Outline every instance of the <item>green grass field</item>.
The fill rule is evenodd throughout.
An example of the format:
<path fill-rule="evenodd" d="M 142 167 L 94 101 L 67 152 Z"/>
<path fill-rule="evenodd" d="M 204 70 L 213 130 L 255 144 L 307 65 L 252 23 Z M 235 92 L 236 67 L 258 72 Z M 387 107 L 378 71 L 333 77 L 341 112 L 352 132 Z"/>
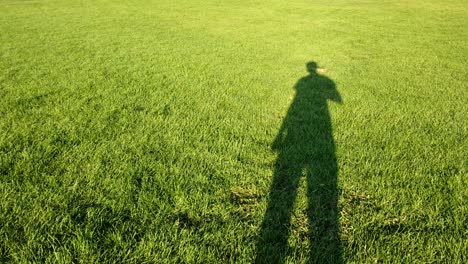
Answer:
<path fill-rule="evenodd" d="M 466 263 L 468 259 L 468 62 L 468 2 L 464 0 L 271 0 L 267 1 L 251 0 L 97 0 L 0 0 L 0 263 L 306 263 Z"/>

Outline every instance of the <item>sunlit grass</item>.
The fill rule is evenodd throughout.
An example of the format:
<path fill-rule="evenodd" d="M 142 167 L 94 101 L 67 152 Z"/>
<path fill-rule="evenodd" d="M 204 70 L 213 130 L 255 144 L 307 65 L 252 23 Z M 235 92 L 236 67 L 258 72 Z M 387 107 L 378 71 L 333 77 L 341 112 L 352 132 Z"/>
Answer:
<path fill-rule="evenodd" d="M 125 1 L 31 1 L 1 0 L 0 9 L 0 262 L 72 262 L 91 263 L 114 262 L 186 262 L 193 263 L 252 262 L 257 258 L 261 227 L 270 199 L 270 189 L 279 152 L 271 147 L 296 95 L 294 85 L 308 74 L 305 63 L 315 61 L 340 92 L 342 103 L 329 102 L 328 107 L 336 152 L 338 205 L 342 260 L 353 263 L 443 262 L 462 263 L 467 262 L 467 115 L 468 3 L 462 0 L 440 1 L 404 0 L 264 1 L 167 0 Z M 306 184 L 304 177 L 299 184 L 290 224 L 287 252 L 276 252 L 292 262 L 305 262 L 312 258 Z"/>

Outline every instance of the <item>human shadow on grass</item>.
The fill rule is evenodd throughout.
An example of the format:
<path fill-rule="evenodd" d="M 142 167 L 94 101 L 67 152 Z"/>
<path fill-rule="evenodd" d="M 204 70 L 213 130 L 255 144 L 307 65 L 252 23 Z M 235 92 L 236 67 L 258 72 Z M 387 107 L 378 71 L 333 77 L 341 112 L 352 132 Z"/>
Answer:
<path fill-rule="evenodd" d="M 261 226 L 259 239 L 257 245 L 256 263 L 283 263 L 292 252 L 288 245 L 288 238 L 291 232 L 291 218 L 301 176 L 306 177 L 307 187 L 308 207 L 307 211 L 309 232 L 306 236 L 310 243 L 310 248 L 306 253 L 310 263 L 342 263 L 342 250 L 339 227 L 339 218 L 337 204 L 337 163 L 328 100 L 341 103 L 342 101 L 333 81 L 320 73 L 315 62 L 308 62 L 307 67 L 310 74 L 300 79 L 295 86 L 296 94 L 275 140 L 272 147 L 279 152 L 275 165 L 273 180 L 270 191 L 268 206 Z"/>

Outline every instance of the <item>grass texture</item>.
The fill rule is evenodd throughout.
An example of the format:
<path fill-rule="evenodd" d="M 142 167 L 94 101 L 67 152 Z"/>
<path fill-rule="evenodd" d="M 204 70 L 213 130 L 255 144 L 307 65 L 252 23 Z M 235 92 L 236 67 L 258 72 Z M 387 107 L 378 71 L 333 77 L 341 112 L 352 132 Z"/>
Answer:
<path fill-rule="evenodd" d="M 138 0 L 76 0 L 0 0 L 0 263 L 284 263 L 466 263 L 468 259 L 467 111 L 468 101 L 468 2 L 464 0 L 269 0 Z"/>

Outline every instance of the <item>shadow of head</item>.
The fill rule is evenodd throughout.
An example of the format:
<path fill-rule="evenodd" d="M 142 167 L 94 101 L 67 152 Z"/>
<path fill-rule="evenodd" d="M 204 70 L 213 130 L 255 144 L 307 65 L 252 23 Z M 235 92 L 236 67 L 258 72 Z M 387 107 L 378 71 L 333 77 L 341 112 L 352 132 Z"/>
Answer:
<path fill-rule="evenodd" d="M 309 75 L 302 78 L 295 86 L 296 90 L 301 94 L 296 95 L 301 97 L 305 96 L 310 99 L 317 101 L 324 100 L 330 100 L 339 103 L 343 103 L 340 95 L 336 88 L 334 81 L 327 77 L 326 74 L 327 70 L 319 67 L 317 63 L 313 61 L 311 61 L 306 64 L 307 71 L 309 72 Z"/>
<path fill-rule="evenodd" d="M 316 71 L 318 67 L 317 63 L 312 61 L 310 63 L 309 61 L 306 65 L 306 69 L 307 67 L 308 72 L 312 73 L 316 73 Z"/>

